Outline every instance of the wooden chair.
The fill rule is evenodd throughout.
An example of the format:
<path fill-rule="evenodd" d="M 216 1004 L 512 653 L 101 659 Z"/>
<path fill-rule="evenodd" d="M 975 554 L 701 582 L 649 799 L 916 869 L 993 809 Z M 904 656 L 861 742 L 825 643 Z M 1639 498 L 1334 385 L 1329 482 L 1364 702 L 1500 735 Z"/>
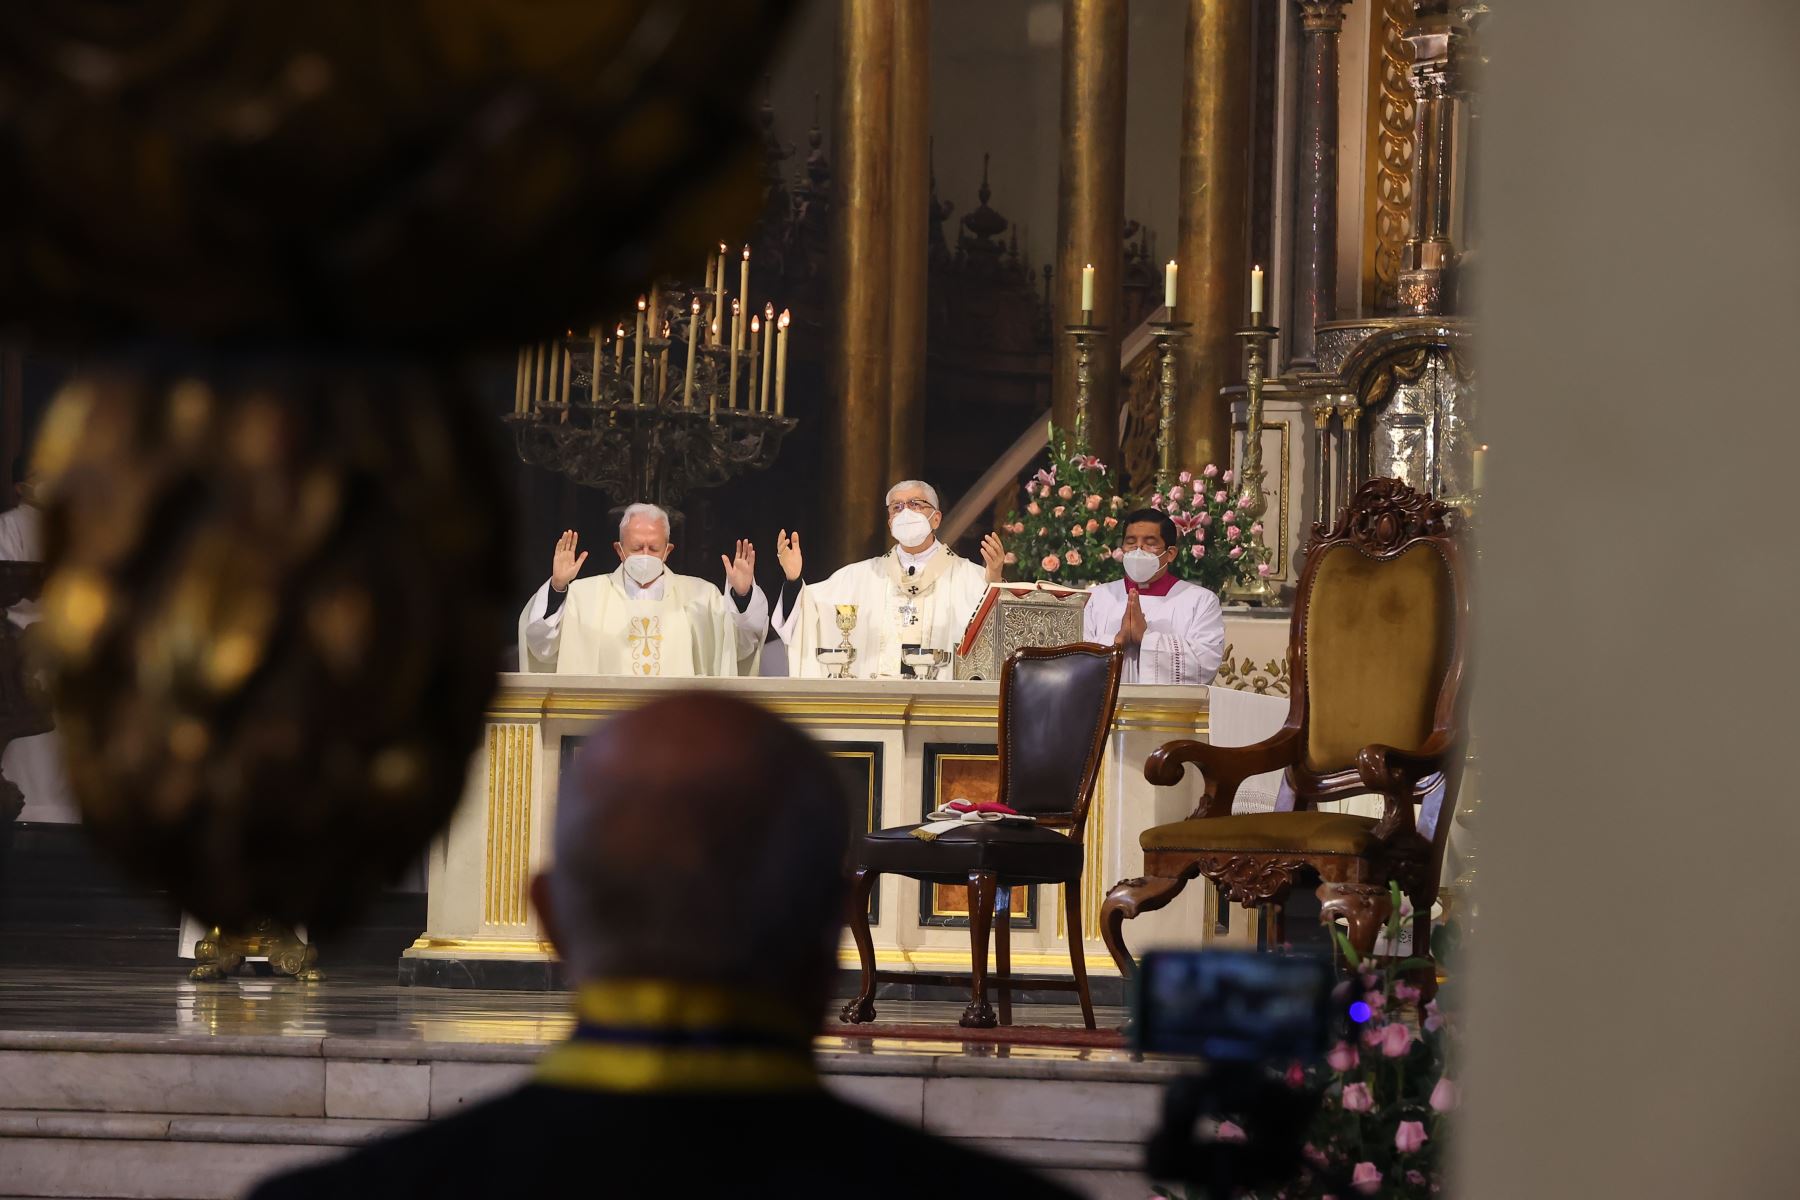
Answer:
<path fill-rule="evenodd" d="M 970 1000 L 958 1023 L 965 1027 L 994 1027 L 997 1017 L 987 998 L 989 925 L 994 925 L 1001 1023 L 1011 1023 L 1010 888 L 1027 884 L 1063 885 L 1073 981 L 1032 979 L 1033 989 L 1071 989 L 1077 991 L 1087 1029 L 1095 1026 L 1082 945 L 1079 900 L 1084 863 L 1084 825 L 1114 713 L 1123 660 L 1122 651 L 1096 645 L 1078 644 L 1053 648 L 1026 648 L 1013 653 L 1002 669 L 999 705 L 999 801 L 1035 818 L 1035 823 L 972 824 L 946 831 L 930 842 L 911 836 L 917 824 L 878 830 L 861 839 L 849 902 L 849 923 L 861 960 L 861 993 L 842 1008 L 841 1021 L 861 1024 L 875 1019 L 874 993 L 878 982 L 961 984 L 961 976 L 877 970 L 868 921 L 868 898 L 882 873 L 906 875 L 926 885 L 967 884 L 971 945 Z M 999 897 L 999 921 L 991 922 Z"/>
<path fill-rule="evenodd" d="M 1282 905 L 1299 876 L 1316 872 L 1324 923 L 1344 917 L 1357 954 L 1369 954 L 1390 911 L 1389 880 L 1397 880 L 1415 909 L 1414 951 L 1429 956 L 1426 935 L 1464 759 L 1467 696 L 1465 658 L 1470 635 L 1467 585 L 1453 533 L 1460 513 L 1392 479 L 1375 479 L 1361 486 L 1332 529 L 1316 525 L 1298 588 L 1290 634 L 1291 700 L 1286 723 L 1275 735 L 1253 746 L 1227 748 L 1194 741 L 1171 742 L 1150 755 L 1145 777 L 1162 787 L 1180 784 L 1187 762 L 1199 766 L 1205 786 L 1199 805 L 1188 819 L 1147 829 L 1141 835 L 1145 875 L 1115 884 L 1101 909 L 1103 939 L 1123 974 L 1136 970 L 1123 938 L 1123 921 L 1164 907 L 1197 875 L 1216 883 L 1224 900 L 1274 907 L 1278 939 Z M 1294 796 L 1281 812 L 1232 815 L 1233 798 L 1243 780 L 1283 768 Z M 1315 810 L 1320 801 L 1368 793 L 1384 797 L 1381 819 Z"/>

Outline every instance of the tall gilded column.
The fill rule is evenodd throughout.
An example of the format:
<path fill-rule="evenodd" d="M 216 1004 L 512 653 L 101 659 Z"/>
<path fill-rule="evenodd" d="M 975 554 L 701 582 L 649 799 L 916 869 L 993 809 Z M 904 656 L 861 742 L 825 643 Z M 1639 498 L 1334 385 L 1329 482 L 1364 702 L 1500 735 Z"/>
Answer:
<path fill-rule="evenodd" d="M 924 469 L 924 427 L 929 180 L 929 0 L 894 0 L 894 69 L 892 89 L 892 192 L 889 333 L 890 427 L 886 476 L 889 481 L 919 477 Z"/>
<path fill-rule="evenodd" d="M 1336 285 L 1339 108 L 1338 104 L 1339 62 L 1338 44 L 1348 0 L 1299 0 L 1303 34 L 1296 155 L 1293 275 L 1294 312 L 1289 331 L 1290 364 L 1306 369 L 1315 365 L 1315 326 L 1336 317 Z"/>
<path fill-rule="evenodd" d="M 1178 316 L 1194 324 L 1192 335 L 1180 345 L 1180 400 L 1176 421 L 1177 462 L 1184 468 L 1229 461 L 1229 408 L 1219 389 L 1241 379 L 1241 346 L 1234 333 L 1248 318 L 1248 198 L 1249 194 L 1251 5 L 1243 0 L 1188 0 L 1179 181 Z"/>
<path fill-rule="evenodd" d="M 837 52 L 838 81 L 833 143 L 835 159 L 832 240 L 832 299 L 838 333 L 831 364 L 826 436 L 829 527 L 827 543 L 806 556 L 825 570 L 872 554 L 881 542 L 890 433 L 889 317 L 892 220 L 892 85 L 894 58 L 894 17 L 892 3 L 869 0 L 841 0 Z"/>
<path fill-rule="evenodd" d="M 1080 294 L 1083 267 L 1095 266 L 1094 324 L 1107 327 L 1091 344 L 1088 404 L 1089 443 L 1093 452 L 1110 462 L 1115 457 L 1118 437 L 1119 372 L 1122 308 L 1124 161 L 1128 6 L 1125 0 L 1065 0 L 1062 42 L 1061 158 L 1059 175 L 1057 268 L 1054 280 L 1055 348 L 1052 385 L 1053 419 L 1060 429 L 1073 431 L 1076 411 L 1076 348 L 1062 327 L 1081 322 Z"/>

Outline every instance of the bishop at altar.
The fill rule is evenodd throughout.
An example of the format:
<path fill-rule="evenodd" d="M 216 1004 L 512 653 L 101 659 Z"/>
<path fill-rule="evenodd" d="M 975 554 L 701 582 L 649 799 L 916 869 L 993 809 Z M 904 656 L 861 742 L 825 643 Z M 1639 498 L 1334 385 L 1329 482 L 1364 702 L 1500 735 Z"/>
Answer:
<path fill-rule="evenodd" d="M 937 493 L 929 484 L 907 480 L 889 489 L 886 503 L 893 546 L 886 554 L 842 567 L 820 583 L 804 582 L 799 533 L 782 531 L 777 544 L 784 580 L 771 625 L 787 647 L 790 676 L 821 677 L 827 673 L 817 658 L 817 650 L 837 647 L 844 636 L 837 623 L 837 606 L 855 605 L 857 621 L 847 636 L 857 652 L 848 673 L 857 678 L 900 677 L 902 646 L 954 650 L 990 584 L 1000 580 L 1004 553 L 997 537 L 990 533 L 982 542 L 983 565 L 976 566 L 937 540 L 936 531 L 942 519 Z"/>
<path fill-rule="evenodd" d="M 557 542 L 551 575 L 521 611 L 518 628 L 520 671 L 672 677 L 755 675 L 769 619 L 767 598 L 754 581 L 755 553 L 749 542 L 739 540 L 734 556 L 722 556 L 730 596 L 708 581 L 666 570 L 671 545 L 669 515 L 654 505 L 634 504 L 625 511 L 615 549 L 621 564 L 613 573 L 598 577 L 576 578 L 589 553 L 578 549 L 578 534 L 567 530 Z"/>

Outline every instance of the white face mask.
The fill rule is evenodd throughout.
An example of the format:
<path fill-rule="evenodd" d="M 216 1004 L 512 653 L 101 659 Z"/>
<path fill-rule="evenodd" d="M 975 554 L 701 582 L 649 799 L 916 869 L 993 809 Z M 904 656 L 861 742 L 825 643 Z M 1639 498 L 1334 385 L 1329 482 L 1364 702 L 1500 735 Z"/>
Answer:
<path fill-rule="evenodd" d="M 904 547 L 916 546 L 927 541 L 932 531 L 929 518 L 923 514 L 910 509 L 905 509 L 893 517 L 890 523 L 890 531 L 897 543 Z"/>
<path fill-rule="evenodd" d="M 1133 549 L 1125 553 L 1122 560 L 1125 573 L 1132 581 L 1141 585 L 1148 582 L 1160 571 L 1162 564 L 1159 556 L 1141 549 Z"/>
<path fill-rule="evenodd" d="M 655 555 L 640 553 L 628 556 L 623 563 L 623 569 L 628 578 L 641 587 L 647 587 L 664 573 L 665 564 L 663 559 Z"/>

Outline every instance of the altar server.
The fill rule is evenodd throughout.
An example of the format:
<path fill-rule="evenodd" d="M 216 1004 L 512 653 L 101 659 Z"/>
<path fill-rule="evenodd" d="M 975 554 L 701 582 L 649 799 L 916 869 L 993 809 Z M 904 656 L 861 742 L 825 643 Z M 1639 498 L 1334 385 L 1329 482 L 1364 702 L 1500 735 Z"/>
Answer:
<path fill-rule="evenodd" d="M 1093 587 L 1084 612 L 1084 640 L 1125 648 L 1124 683 L 1208 684 L 1221 664 L 1225 633 L 1219 598 L 1209 589 L 1177 578 L 1169 571 L 1177 552 L 1175 527 L 1167 514 L 1153 508 L 1130 513 L 1121 525 L 1125 579 Z"/>
<path fill-rule="evenodd" d="M 621 565 L 608 576 L 576 578 L 589 553 L 578 549 L 578 534 L 566 530 L 556 544 L 551 576 L 530 599 L 519 619 L 519 660 L 522 671 L 663 677 L 754 675 L 768 623 L 768 599 L 754 581 L 755 551 L 749 541 L 738 541 L 734 557 L 721 555 L 731 598 L 707 581 L 670 572 L 665 565 L 672 548 L 668 513 L 651 504 L 633 504 L 625 511 L 614 548 Z"/>
<path fill-rule="evenodd" d="M 774 610 L 773 627 L 787 647 L 790 675 L 816 677 L 828 673 L 816 658 L 818 649 L 838 647 L 844 636 L 837 622 L 838 605 L 855 605 L 855 625 L 848 635 L 857 652 L 849 673 L 857 678 L 900 677 L 902 646 L 915 645 L 925 649 L 954 650 L 991 582 L 1000 582 L 1004 552 L 998 538 L 990 532 L 981 543 L 983 567 L 962 558 L 935 538 L 942 516 L 937 493 L 929 484 L 910 479 L 896 484 L 887 493 L 886 510 L 894 546 L 882 556 L 844 566 L 820 583 L 805 583 L 799 532 L 780 531 L 776 548 L 785 579 Z"/>
<path fill-rule="evenodd" d="M 11 740 L 0 754 L 0 773 L 23 794 L 20 821 L 65 823 L 76 820 L 75 808 L 56 731 Z M 33 467 L 18 486 L 18 505 L 0 515 L 0 560 L 35 562 L 42 561 L 42 516 L 37 494 L 42 479 Z M 26 630 L 40 618 L 37 600 L 24 600 L 5 611 L 4 618 Z"/>

